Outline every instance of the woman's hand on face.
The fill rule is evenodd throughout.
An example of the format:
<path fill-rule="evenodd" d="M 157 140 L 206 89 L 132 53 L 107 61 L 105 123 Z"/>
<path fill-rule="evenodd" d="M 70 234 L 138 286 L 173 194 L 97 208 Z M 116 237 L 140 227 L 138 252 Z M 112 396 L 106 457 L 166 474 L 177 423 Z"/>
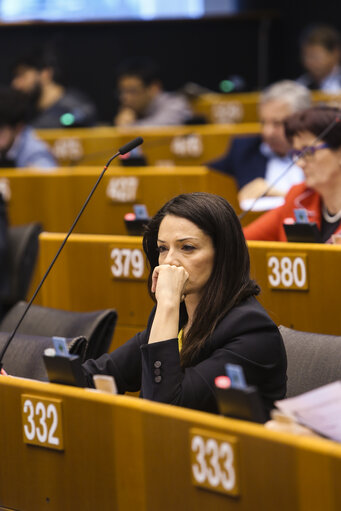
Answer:
<path fill-rule="evenodd" d="M 185 286 L 189 276 L 187 271 L 181 266 L 168 265 L 164 264 L 156 267 L 153 272 L 152 279 L 152 286 L 151 290 L 154 294 L 158 303 L 168 299 L 169 303 L 180 302 L 183 298 Z"/>

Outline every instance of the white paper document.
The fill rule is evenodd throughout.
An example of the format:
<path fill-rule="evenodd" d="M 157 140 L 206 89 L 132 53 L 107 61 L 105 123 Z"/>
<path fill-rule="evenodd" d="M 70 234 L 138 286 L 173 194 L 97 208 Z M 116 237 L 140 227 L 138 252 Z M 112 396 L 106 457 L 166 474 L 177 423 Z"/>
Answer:
<path fill-rule="evenodd" d="M 341 381 L 337 381 L 332 383 L 308 392 L 296 397 L 275 402 L 277 408 L 287 415 L 291 416 L 298 422 L 310 428 L 320 434 L 335 441 L 341 442 Z"/>
<path fill-rule="evenodd" d="M 245 199 L 240 202 L 240 206 L 242 210 L 249 210 L 252 206 L 252 211 L 266 211 L 280 206 L 284 204 L 284 197 L 278 196 L 266 196 L 266 197 L 259 198 L 253 207 L 253 203 L 255 202 L 255 198 L 249 199 Z"/>

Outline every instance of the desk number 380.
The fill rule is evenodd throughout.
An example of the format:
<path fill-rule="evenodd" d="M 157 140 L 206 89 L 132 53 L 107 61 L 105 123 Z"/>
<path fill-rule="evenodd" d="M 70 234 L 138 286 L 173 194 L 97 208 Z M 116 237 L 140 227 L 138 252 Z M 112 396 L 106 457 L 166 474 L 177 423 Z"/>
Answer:
<path fill-rule="evenodd" d="M 268 283 L 270 288 L 285 290 L 308 290 L 307 258 L 305 254 L 272 253 L 267 255 L 268 277 Z"/>

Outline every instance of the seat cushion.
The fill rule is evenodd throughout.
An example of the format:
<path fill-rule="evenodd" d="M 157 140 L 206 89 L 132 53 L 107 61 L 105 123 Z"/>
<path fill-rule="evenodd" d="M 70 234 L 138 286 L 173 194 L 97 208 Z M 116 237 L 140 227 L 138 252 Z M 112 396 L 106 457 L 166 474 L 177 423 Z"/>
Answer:
<path fill-rule="evenodd" d="M 287 373 L 288 377 L 287 388 L 287 397 L 292 397 L 314 389 L 337 380 L 341 379 L 341 337 L 337 336 L 298 331 L 282 326 L 279 329 L 282 335 L 287 353 L 288 365 Z"/>
<path fill-rule="evenodd" d="M 97 358 L 108 350 L 111 342 L 117 318 L 117 312 L 113 309 L 108 309 L 96 311 L 84 312 L 69 311 L 36 305 L 32 305 L 19 328 L 17 333 L 28 335 L 36 335 L 48 337 L 57 336 L 71 338 L 79 336 L 85 336 L 88 342 L 86 358 Z M 0 331 L 11 332 L 17 324 L 27 306 L 26 302 L 21 301 L 9 310 L 1 322 L 0 327 Z"/>
<path fill-rule="evenodd" d="M 10 375 L 45 381 L 49 380 L 48 379 L 43 359 L 43 354 L 46 348 L 53 348 L 53 342 L 51 337 L 35 336 L 16 334 L 12 340 L 3 358 L 3 366 L 6 371 Z M 79 355 L 83 362 L 87 344 L 85 337 L 66 339 L 71 354 Z M 9 336 L 7 332 L 0 332 L 0 351 L 2 350 Z"/>

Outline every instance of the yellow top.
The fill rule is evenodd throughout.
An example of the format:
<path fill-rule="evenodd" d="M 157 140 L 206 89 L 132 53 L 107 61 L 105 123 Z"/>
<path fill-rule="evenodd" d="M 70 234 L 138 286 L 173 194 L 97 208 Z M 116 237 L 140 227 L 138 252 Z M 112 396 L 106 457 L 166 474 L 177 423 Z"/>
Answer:
<path fill-rule="evenodd" d="M 180 353 L 182 348 L 183 334 L 183 328 L 179 331 L 178 336 L 178 341 L 179 351 Z"/>

